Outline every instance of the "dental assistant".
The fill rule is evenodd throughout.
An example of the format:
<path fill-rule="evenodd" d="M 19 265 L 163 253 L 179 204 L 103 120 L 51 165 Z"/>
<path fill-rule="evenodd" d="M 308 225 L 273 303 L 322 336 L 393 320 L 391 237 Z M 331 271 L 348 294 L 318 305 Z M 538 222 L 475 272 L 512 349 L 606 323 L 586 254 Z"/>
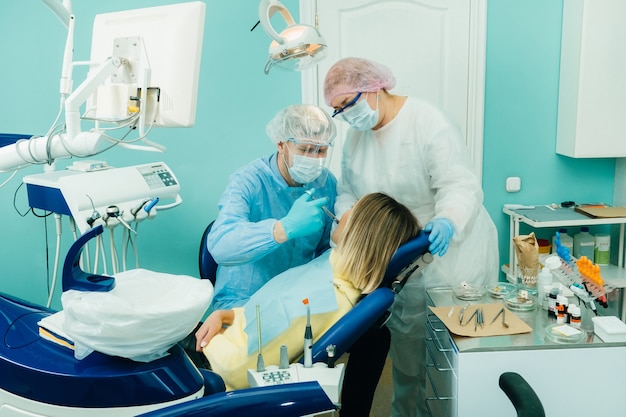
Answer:
<path fill-rule="evenodd" d="M 430 234 L 429 250 L 436 258 L 419 279 L 410 279 L 395 299 L 387 326 L 391 333 L 390 356 L 392 360 L 393 384 L 392 417 L 428 416 L 425 401 L 425 329 L 426 311 L 425 288 L 437 286 L 454 286 L 464 281 L 472 285 L 484 285 L 498 280 L 498 252 L 496 228 L 484 207 L 480 180 L 473 171 L 461 131 L 442 110 L 423 100 L 388 93 L 395 85 L 395 78 L 389 68 L 376 62 L 360 58 L 346 58 L 337 62 L 329 69 L 324 82 L 325 102 L 334 109 L 333 116 L 350 124 L 343 149 L 342 168 L 335 211 L 340 219 L 360 197 L 374 191 L 387 193 L 409 208 Z M 333 236 L 333 241 L 342 231 L 343 219 Z"/>
<path fill-rule="evenodd" d="M 333 211 L 336 195 L 336 178 L 327 170 L 327 159 L 336 134 L 334 122 L 324 110 L 314 105 L 296 104 L 280 110 L 266 126 L 266 133 L 277 146 L 277 151 L 268 156 L 257 159 L 236 171 L 232 176 L 218 203 L 219 213 L 207 238 L 208 249 L 218 264 L 215 295 L 210 309 L 229 309 L 241 306 L 259 289 L 273 277 L 290 268 L 306 263 L 328 250 L 332 220 L 323 212 L 322 205 Z"/>

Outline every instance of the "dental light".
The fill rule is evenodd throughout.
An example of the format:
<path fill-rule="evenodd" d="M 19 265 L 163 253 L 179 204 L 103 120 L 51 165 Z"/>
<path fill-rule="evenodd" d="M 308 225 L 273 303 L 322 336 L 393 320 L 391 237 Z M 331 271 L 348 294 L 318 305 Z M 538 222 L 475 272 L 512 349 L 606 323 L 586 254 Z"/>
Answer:
<path fill-rule="evenodd" d="M 301 71 L 314 65 L 326 56 L 326 42 L 315 27 L 303 24 L 296 24 L 287 8 L 278 0 L 261 0 L 259 7 L 259 20 L 265 32 L 273 39 L 269 48 L 269 57 L 264 69 L 264 73 L 268 74 L 272 66 L 280 67 L 285 69 Z M 278 10 L 288 26 L 282 31 L 279 35 L 271 24 L 270 19 Z"/>

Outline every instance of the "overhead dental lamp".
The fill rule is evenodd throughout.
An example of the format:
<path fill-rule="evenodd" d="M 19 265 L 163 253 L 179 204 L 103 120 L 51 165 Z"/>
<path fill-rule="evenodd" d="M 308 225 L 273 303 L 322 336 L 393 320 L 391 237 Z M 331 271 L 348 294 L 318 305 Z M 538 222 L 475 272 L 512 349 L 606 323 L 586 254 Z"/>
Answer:
<path fill-rule="evenodd" d="M 296 24 L 287 8 L 278 0 L 261 0 L 259 7 L 259 20 L 265 32 L 273 39 L 269 48 L 269 57 L 264 69 L 265 74 L 268 74 L 273 65 L 284 69 L 300 71 L 311 67 L 326 56 L 326 42 L 315 27 L 304 24 Z M 270 19 L 278 10 L 288 26 L 279 34 L 270 23 Z"/>

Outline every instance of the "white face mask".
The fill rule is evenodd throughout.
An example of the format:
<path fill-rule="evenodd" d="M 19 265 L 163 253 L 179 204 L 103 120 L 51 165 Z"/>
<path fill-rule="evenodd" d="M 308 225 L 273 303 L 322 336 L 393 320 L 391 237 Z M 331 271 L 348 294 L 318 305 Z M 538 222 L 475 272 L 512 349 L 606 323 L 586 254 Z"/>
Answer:
<path fill-rule="evenodd" d="M 365 99 L 358 101 L 355 105 L 341 113 L 343 120 L 350 124 L 350 126 L 356 130 L 363 131 L 369 130 L 376 126 L 379 118 L 378 101 L 375 110 L 371 109 L 367 101 L 367 94 Z"/>
<path fill-rule="evenodd" d="M 325 158 L 316 158 L 292 154 L 293 163 L 291 167 L 285 162 L 288 171 L 292 179 L 299 184 L 307 184 L 314 181 L 322 174 L 325 163 Z"/>

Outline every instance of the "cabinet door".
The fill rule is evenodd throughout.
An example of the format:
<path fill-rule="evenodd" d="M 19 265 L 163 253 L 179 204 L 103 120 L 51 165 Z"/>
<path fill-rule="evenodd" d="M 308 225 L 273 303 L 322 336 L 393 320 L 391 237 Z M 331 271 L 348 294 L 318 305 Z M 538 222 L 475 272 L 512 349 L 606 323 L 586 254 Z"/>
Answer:
<path fill-rule="evenodd" d="M 480 178 L 482 165 L 484 75 L 486 19 L 486 0 L 360 0 L 300 1 L 301 21 L 313 24 L 317 21 L 320 33 L 326 39 L 328 55 L 315 69 L 303 74 L 303 102 L 316 103 L 327 109 L 322 90 L 324 77 L 331 65 L 341 58 L 352 56 L 373 59 L 390 67 L 397 79 L 397 85 L 391 92 L 398 94 L 424 98 L 442 107 L 456 119 L 465 135 L 475 169 Z M 333 171 L 338 175 L 341 159 L 340 152 L 347 125 L 338 120 L 339 135 L 332 162 Z"/>
<path fill-rule="evenodd" d="M 626 84 L 625 80 L 626 68 L 626 54 L 623 47 L 626 42 L 626 1 L 622 0 L 564 0 L 559 96 L 557 139 L 557 153 L 567 156 L 580 158 L 587 157 L 626 157 L 626 124 L 623 119 L 626 114 Z"/>

